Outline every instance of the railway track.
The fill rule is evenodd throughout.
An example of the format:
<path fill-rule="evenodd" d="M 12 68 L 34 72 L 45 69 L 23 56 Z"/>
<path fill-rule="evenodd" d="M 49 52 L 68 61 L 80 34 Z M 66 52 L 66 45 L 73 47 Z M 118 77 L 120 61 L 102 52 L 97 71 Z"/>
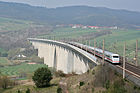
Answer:
<path fill-rule="evenodd" d="M 135 76 L 136 78 L 137 76 L 140 80 L 140 68 L 135 66 L 136 65 L 129 64 L 131 63 L 126 62 L 125 68 L 126 70 L 125 71 Z M 117 67 L 123 70 L 123 68 L 122 64 L 120 65 L 116 65 Z"/>
<path fill-rule="evenodd" d="M 140 75 L 140 68 L 137 67 L 127 62 L 126 64 L 126 68 L 130 71 L 131 71 L 139 75 Z"/>
<path fill-rule="evenodd" d="M 126 61 L 125 70 L 126 72 L 134 76 L 140 80 L 140 68 L 127 62 Z M 73 45 L 74 46 L 75 46 L 85 51 L 86 51 L 91 54 L 94 55 L 94 51 L 92 51 L 89 49 L 79 46 Z M 116 67 L 122 70 L 123 70 L 123 66 L 122 62 L 123 64 L 122 60 L 120 65 L 115 65 Z M 101 57 L 95 56 L 98 58 L 101 60 Z M 105 62 L 107 62 L 106 60 Z"/>

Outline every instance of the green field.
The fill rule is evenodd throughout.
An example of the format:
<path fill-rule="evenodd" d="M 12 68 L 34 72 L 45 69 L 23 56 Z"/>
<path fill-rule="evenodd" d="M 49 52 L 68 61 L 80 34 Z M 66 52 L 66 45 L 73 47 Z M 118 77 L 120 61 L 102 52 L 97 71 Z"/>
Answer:
<path fill-rule="evenodd" d="M 13 66 L 1 67 L 0 70 L 2 73 L 2 74 L 10 76 L 15 75 L 17 76 L 18 75 L 23 72 L 28 73 L 32 73 L 37 69 L 41 67 L 47 67 L 47 65 L 41 64 L 34 64 L 30 65 L 32 64 L 22 63 L 21 65 Z"/>
<path fill-rule="evenodd" d="M 8 59 L 4 57 L 0 57 L 0 65 L 4 65 L 3 66 L 10 64 L 9 60 Z"/>
<path fill-rule="evenodd" d="M 75 39 L 81 37 L 82 35 L 86 35 L 96 32 L 98 32 L 94 29 L 88 29 L 74 28 L 76 29 L 71 28 L 67 27 L 69 28 L 57 28 L 53 30 L 53 32 L 48 35 L 39 36 L 39 38 L 40 38 L 54 39 L 55 38 L 57 40 L 61 39 L 68 38 L 74 39 L 75 37 Z"/>
<path fill-rule="evenodd" d="M 136 44 L 136 39 L 139 40 L 138 45 L 139 47 L 140 45 L 140 30 L 114 30 L 113 29 L 112 34 L 106 35 L 96 38 L 98 48 L 100 46 L 101 48 L 103 39 L 105 39 L 105 49 L 111 51 L 115 53 L 117 53 L 121 55 L 123 55 L 123 50 L 124 42 L 126 42 L 127 51 L 125 52 L 127 52 L 127 56 L 130 57 L 134 57 L 135 53 L 134 50 L 135 52 Z M 89 40 L 92 42 L 94 42 L 94 40 Z M 93 46 L 93 43 L 92 44 Z"/>
<path fill-rule="evenodd" d="M 22 85 L 17 85 L 12 88 L 5 89 L 1 89 L 0 87 L 0 93 L 18 93 L 18 90 L 22 91 L 19 93 L 26 93 L 27 89 L 29 88 L 30 89 L 30 93 L 57 93 L 58 86 L 60 79 L 61 78 L 53 78 L 50 83 L 51 86 L 44 88 L 38 88 L 34 85 L 28 85 L 30 84 L 24 85 L 26 84 Z"/>
<path fill-rule="evenodd" d="M 104 38 L 105 40 L 105 49 L 110 51 L 116 53 L 120 54 L 122 57 L 123 53 L 123 50 L 124 42 L 126 42 L 127 48 L 127 49 L 126 53 L 128 58 L 132 60 L 134 58 L 135 54 L 136 42 L 136 38 L 139 42 L 138 41 L 138 46 L 140 46 L 140 30 L 133 30 L 123 29 L 120 29 L 116 30 L 109 30 L 113 33 L 105 35 L 104 35 L 97 37 L 96 36 L 97 45 L 98 47 L 102 47 L 102 42 Z M 54 36 L 56 40 L 63 39 L 63 38 L 67 39 L 68 38 L 72 38 L 77 39 L 81 37 L 84 39 L 85 38 L 84 35 L 90 35 L 92 33 L 93 35 L 93 33 L 98 31 L 98 29 L 97 30 L 95 29 L 86 29 L 78 28 L 74 29 L 72 28 L 68 28 L 64 27 L 66 28 L 60 28 L 54 29 L 52 33 L 48 35 L 40 36 L 38 37 L 43 38 L 54 39 Z M 94 46 L 93 41 L 94 43 L 94 39 L 87 39 L 82 42 L 83 43 L 85 44 L 85 42 L 90 40 L 91 44 L 91 46 Z M 99 29 L 101 31 L 106 31 L 110 29 L 108 29 Z M 138 55 L 140 56 L 140 52 Z"/>
<path fill-rule="evenodd" d="M 128 50 L 128 52 L 130 52 L 135 51 L 136 39 L 139 40 L 139 47 L 140 45 L 140 30 L 132 30 L 122 29 L 124 30 L 118 29 L 120 30 L 111 30 L 112 34 L 104 35 L 96 38 L 98 48 L 102 46 L 102 42 L 104 38 L 105 40 L 105 44 L 106 50 L 110 50 L 110 51 L 118 53 L 122 55 L 122 53 L 124 42 L 126 42 Z M 48 34 L 50 35 L 38 36 L 41 38 L 54 39 L 54 36 L 56 40 L 66 38 L 73 38 L 78 39 L 79 37 L 86 38 L 82 35 L 90 35 L 90 34 L 98 31 L 98 28 L 97 30 L 95 29 L 89 29 L 75 28 L 77 29 L 69 28 L 56 28 L 58 29 L 54 29 L 52 33 Z M 89 39 L 88 41 L 90 40 L 92 46 L 94 46 L 94 43 L 93 45 L 94 40 L 93 39 Z M 105 29 L 101 29 L 99 30 L 103 30 Z M 84 40 L 83 43 L 85 43 Z"/>
<path fill-rule="evenodd" d="M 1 48 L 0 49 L 0 53 L 5 53 L 7 51 Z"/>
<path fill-rule="evenodd" d="M 30 24 L 34 23 L 33 22 L 20 20 L 13 19 L 5 18 L 0 17 L 0 32 L 3 31 L 17 31 L 22 30 L 28 28 L 29 28 Z"/>
<path fill-rule="evenodd" d="M 136 42 L 137 39 L 139 42 L 138 41 L 138 46 L 140 46 L 140 34 L 140 30 L 114 30 L 113 29 L 112 34 L 106 35 L 96 38 L 97 40 L 96 39 L 97 43 L 97 46 L 100 47 L 102 46 L 102 42 L 104 38 L 105 40 L 105 49 L 110 51 L 114 53 L 118 53 L 119 55 L 123 56 L 123 52 L 124 42 L 126 42 L 126 55 L 128 59 L 129 62 L 131 62 L 135 63 L 135 61 L 133 60 L 135 56 Z M 140 65 L 140 52 L 138 52 L 138 61 Z M 94 40 L 90 40 L 91 42 L 94 42 Z M 93 43 L 91 44 L 94 45 Z"/>

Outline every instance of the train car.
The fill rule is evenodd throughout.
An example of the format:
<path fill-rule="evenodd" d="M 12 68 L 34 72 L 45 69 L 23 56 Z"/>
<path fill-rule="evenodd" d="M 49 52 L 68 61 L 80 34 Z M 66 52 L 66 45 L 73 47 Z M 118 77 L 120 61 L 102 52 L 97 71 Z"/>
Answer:
<path fill-rule="evenodd" d="M 120 63 L 120 59 L 118 54 L 115 54 L 111 52 L 105 51 L 105 60 L 107 60 L 111 62 L 112 63 L 120 64 L 118 63 Z"/>
<path fill-rule="evenodd" d="M 103 56 L 103 50 L 101 49 L 92 47 L 85 45 L 75 42 L 69 42 L 69 44 L 73 45 L 82 49 L 86 50 L 91 53 L 92 52 L 93 54 L 95 49 L 96 53 L 95 51 L 96 55 L 102 58 Z M 104 53 L 105 57 L 105 61 L 106 60 L 110 62 L 115 64 L 119 64 L 120 62 L 120 60 L 119 55 L 108 51 L 105 51 Z"/>
<path fill-rule="evenodd" d="M 119 64 L 120 62 L 120 60 L 119 55 L 108 51 L 104 51 L 105 60 L 109 61 L 110 62 L 116 64 L 114 63 Z M 90 50 L 91 48 L 93 52 L 95 50 L 96 51 L 96 55 L 102 58 L 103 56 L 103 50 L 98 48 L 90 47 Z"/>

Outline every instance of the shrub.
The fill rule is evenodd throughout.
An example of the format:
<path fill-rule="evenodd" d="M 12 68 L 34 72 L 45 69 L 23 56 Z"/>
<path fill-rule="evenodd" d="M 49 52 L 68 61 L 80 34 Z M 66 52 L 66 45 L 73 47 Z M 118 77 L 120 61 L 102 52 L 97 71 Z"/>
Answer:
<path fill-rule="evenodd" d="M 110 86 L 110 82 L 111 81 L 107 80 L 105 86 L 107 90 Z"/>
<path fill-rule="evenodd" d="M 42 87 L 46 87 L 50 85 L 50 80 L 52 79 L 52 75 L 51 71 L 47 68 L 45 67 L 41 67 L 43 68 L 39 68 L 34 72 L 34 76 L 32 78 L 36 86 L 40 88 Z"/>
<path fill-rule="evenodd" d="M 136 84 L 135 86 L 134 84 L 134 90 L 138 89 L 137 88 Z"/>
<path fill-rule="evenodd" d="M 26 91 L 26 93 L 30 93 L 30 89 L 28 88 Z"/>
<path fill-rule="evenodd" d="M 92 89 L 92 93 L 94 93 L 95 89 L 93 87 Z"/>
<path fill-rule="evenodd" d="M 17 93 L 21 93 L 20 89 L 19 91 L 18 89 Z"/>
<path fill-rule="evenodd" d="M 125 86 L 124 88 L 125 84 L 125 83 L 123 79 L 118 79 L 120 80 L 116 80 L 111 86 L 110 88 L 109 86 L 109 90 L 108 88 L 107 93 L 126 93 Z"/>
<path fill-rule="evenodd" d="M 105 66 L 99 66 L 99 69 L 95 74 L 94 86 L 97 87 L 107 87 L 105 88 L 110 87 L 108 85 L 106 86 L 106 84 L 110 84 L 108 83 L 113 81 L 114 81 L 114 79 L 116 76 L 114 70 L 111 69 L 108 65 L 108 64 L 103 65 Z M 109 81 L 109 82 L 108 82 L 108 81 Z"/>
<path fill-rule="evenodd" d="M 95 70 L 92 70 L 92 75 L 96 74 L 95 73 Z"/>
<path fill-rule="evenodd" d="M 0 87 L 3 87 L 1 88 L 6 89 L 8 87 L 9 83 L 9 78 L 6 76 L 1 76 L 0 79 Z"/>
<path fill-rule="evenodd" d="M 6 53 L 1 54 L 2 57 L 8 57 L 8 54 Z"/>
<path fill-rule="evenodd" d="M 84 82 L 80 82 L 80 86 L 83 86 L 84 84 Z"/>
<path fill-rule="evenodd" d="M 62 93 L 62 88 L 58 87 L 57 92 L 58 93 Z"/>
<path fill-rule="evenodd" d="M 16 85 L 15 82 L 11 81 L 9 77 L 5 76 L 0 76 L 0 87 L 4 89 L 8 89 L 6 88 Z"/>
<path fill-rule="evenodd" d="M 67 75 L 62 72 L 64 71 L 59 70 L 55 72 L 55 76 L 58 77 L 65 77 Z"/>

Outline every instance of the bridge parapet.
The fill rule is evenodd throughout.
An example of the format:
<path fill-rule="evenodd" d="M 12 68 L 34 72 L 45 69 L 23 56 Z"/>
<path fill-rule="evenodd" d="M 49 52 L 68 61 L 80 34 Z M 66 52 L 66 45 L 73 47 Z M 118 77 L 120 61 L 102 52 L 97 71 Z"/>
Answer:
<path fill-rule="evenodd" d="M 28 39 L 31 43 L 32 41 L 33 46 L 38 49 L 38 55 L 39 57 L 43 57 L 44 59 L 44 63 L 50 67 L 52 67 L 56 69 L 56 70 L 60 70 L 67 74 L 68 73 L 76 72 L 74 73 L 78 74 L 85 73 L 87 70 L 92 68 L 97 65 L 99 65 L 98 61 L 97 63 L 97 58 L 83 50 L 69 44 L 62 42 L 51 40 L 45 39 L 29 38 Z"/>

